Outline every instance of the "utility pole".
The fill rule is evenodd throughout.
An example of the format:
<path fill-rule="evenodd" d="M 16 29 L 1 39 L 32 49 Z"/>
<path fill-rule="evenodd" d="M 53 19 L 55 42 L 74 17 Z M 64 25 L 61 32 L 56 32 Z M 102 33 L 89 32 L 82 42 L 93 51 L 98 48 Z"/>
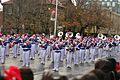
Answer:
<path fill-rule="evenodd" d="M 58 0 L 56 0 L 56 8 L 55 13 L 55 17 L 54 30 L 54 35 L 56 35 L 57 25 L 57 17 L 58 5 Z"/>

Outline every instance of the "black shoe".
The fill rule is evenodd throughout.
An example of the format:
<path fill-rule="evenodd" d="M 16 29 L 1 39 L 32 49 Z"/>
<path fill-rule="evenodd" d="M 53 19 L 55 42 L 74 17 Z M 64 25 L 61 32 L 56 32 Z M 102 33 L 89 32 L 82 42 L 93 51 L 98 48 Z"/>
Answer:
<path fill-rule="evenodd" d="M 34 60 L 32 57 L 31 60 Z"/>
<path fill-rule="evenodd" d="M 17 56 L 20 56 L 20 54 L 17 54 Z"/>
<path fill-rule="evenodd" d="M 67 68 L 71 69 L 71 67 L 69 65 Z"/>
<path fill-rule="evenodd" d="M 18 58 L 15 56 L 13 56 L 13 58 Z"/>
<path fill-rule="evenodd" d="M 3 64 L 5 64 L 5 62 L 0 63 Z"/>
<path fill-rule="evenodd" d="M 9 57 L 9 55 L 6 55 L 6 57 Z"/>
<path fill-rule="evenodd" d="M 76 66 L 78 66 L 78 64 L 73 64 Z"/>
<path fill-rule="evenodd" d="M 58 72 L 58 70 L 55 70 L 55 72 Z"/>
<path fill-rule="evenodd" d="M 45 63 L 40 63 L 43 65 L 45 65 Z"/>
<path fill-rule="evenodd" d="M 20 60 L 20 62 L 23 62 L 23 60 Z"/>

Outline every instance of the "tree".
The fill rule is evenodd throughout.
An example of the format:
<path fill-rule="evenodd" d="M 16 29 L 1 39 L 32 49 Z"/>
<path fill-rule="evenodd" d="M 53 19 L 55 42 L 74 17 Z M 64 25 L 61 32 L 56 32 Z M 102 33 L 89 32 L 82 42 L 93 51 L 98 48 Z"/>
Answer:
<path fill-rule="evenodd" d="M 113 24 L 109 24 L 113 22 L 110 21 L 108 14 L 107 16 L 107 13 L 101 6 L 98 2 L 99 1 L 94 1 L 94 0 L 88 3 L 87 0 L 81 0 L 77 2 L 79 2 L 77 6 L 74 6 L 71 2 L 71 0 L 69 0 L 67 3 L 66 7 L 66 11 L 65 20 L 63 22 L 64 25 L 68 28 L 68 27 L 72 29 L 72 26 L 74 30 L 73 30 L 74 32 L 76 27 L 76 30 L 82 33 L 84 33 L 84 32 L 87 27 L 92 28 L 97 27 L 97 31 L 100 27 L 109 27 Z"/>

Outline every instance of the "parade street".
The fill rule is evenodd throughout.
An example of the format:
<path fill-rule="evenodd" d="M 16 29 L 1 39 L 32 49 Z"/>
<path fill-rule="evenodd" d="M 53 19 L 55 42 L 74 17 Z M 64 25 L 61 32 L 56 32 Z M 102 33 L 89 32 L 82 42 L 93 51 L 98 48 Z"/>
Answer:
<path fill-rule="evenodd" d="M 94 64 L 92 63 L 79 64 L 78 66 L 72 65 L 72 69 L 66 68 L 66 64 L 64 59 L 64 61 L 60 63 L 60 68 L 59 72 L 56 72 L 52 71 L 53 64 L 53 63 L 50 62 L 52 61 L 46 58 L 45 66 L 44 64 L 43 66 L 40 62 L 40 58 L 39 60 L 37 53 L 36 56 L 35 60 L 31 60 L 30 64 L 30 68 L 33 70 L 34 74 L 34 78 L 36 78 L 33 80 L 40 80 L 44 71 L 49 71 L 47 70 L 51 71 L 52 74 L 53 72 L 53 76 L 56 78 L 58 78 L 60 74 L 61 75 L 65 75 L 69 77 L 70 80 L 71 78 L 72 80 L 73 76 L 79 77 L 78 78 L 82 76 L 84 74 L 88 72 L 94 68 Z M 6 61 L 4 65 L 6 68 L 7 68 L 12 65 L 18 66 L 20 69 L 22 66 L 22 62 L 20 62 L 20 56 L 17 56 L 17 58 L 13 58 L 13 57 L 11 52 L 9 57 L 6 57 Z M 117 61 L 120 61 L 120 54 L 115 55 L 117 56 L 113 56 L 115 57 Z"/>

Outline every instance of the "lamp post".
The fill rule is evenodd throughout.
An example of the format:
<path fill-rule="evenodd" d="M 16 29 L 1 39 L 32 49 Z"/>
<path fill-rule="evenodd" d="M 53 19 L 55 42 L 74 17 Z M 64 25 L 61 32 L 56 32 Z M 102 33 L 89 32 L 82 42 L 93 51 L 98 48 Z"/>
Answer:
<path fill-rule="evenodd" d="M 57 25 L 57 17 L 58 5 L 58 0 L 56 0 L 56 8 L 55 13 L 55 17 L 54 30 L 54 35 L 56 35 Z"/>
<path fill-rule="evenodd" d="M 112 11 L 112 7 L 109 7 L 110 13 L 110 21 L 112 21 L 112 16 L 111 15 Z M 110 36 L 111 32 L 110 34 L 111 30 L 109 26 L 109 33 L 108 33 Z"/>

